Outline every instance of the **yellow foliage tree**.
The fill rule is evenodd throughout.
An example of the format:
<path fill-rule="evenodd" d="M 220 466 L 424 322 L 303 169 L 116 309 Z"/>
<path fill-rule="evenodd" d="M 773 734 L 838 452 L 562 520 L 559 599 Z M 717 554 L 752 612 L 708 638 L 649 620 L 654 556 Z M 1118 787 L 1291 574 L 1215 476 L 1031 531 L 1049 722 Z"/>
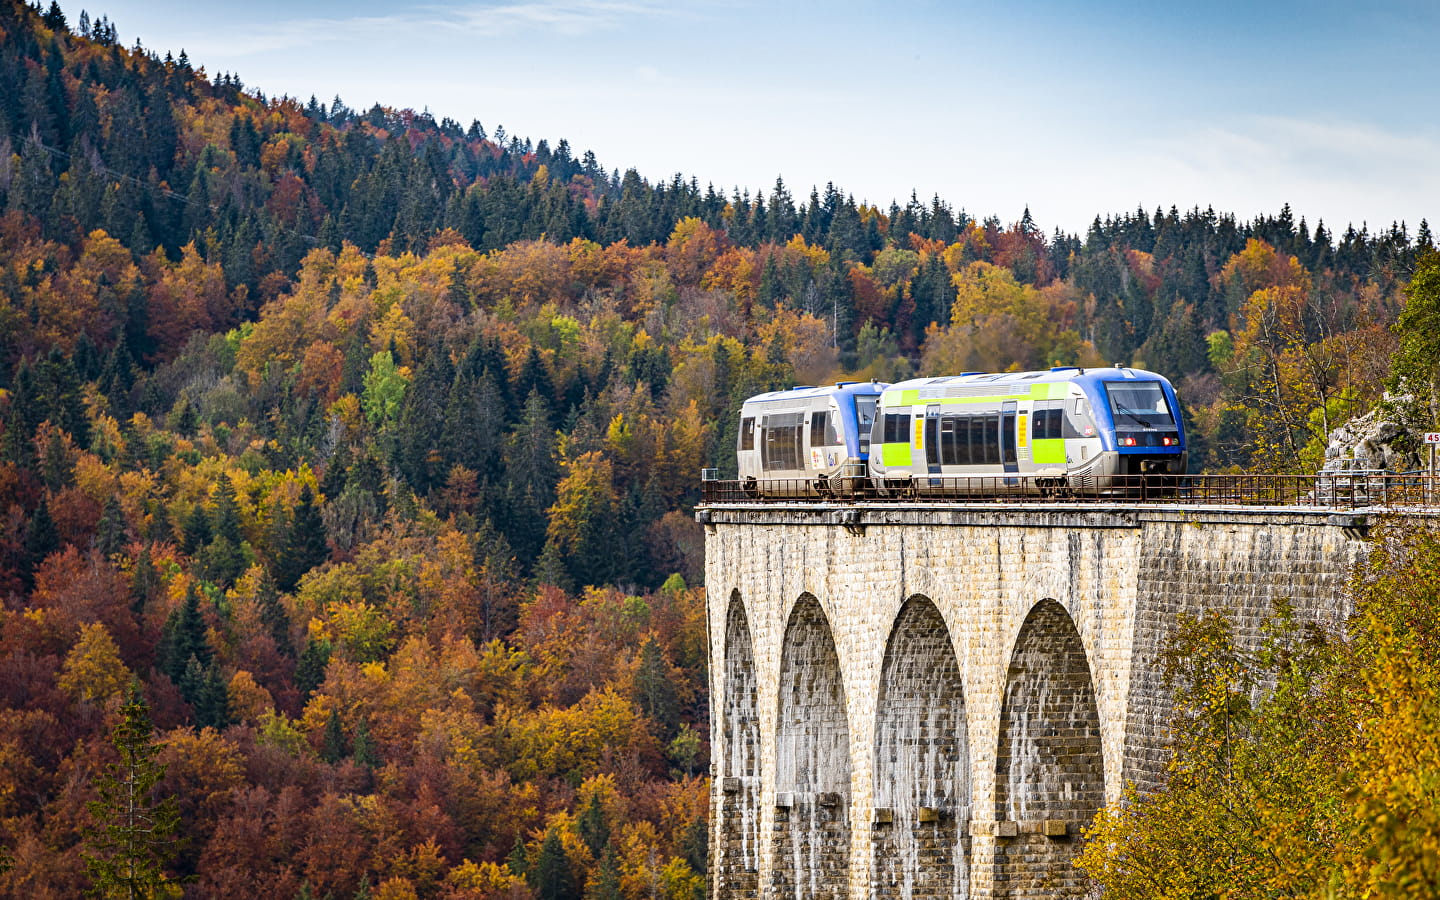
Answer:
<path fill-rule="evenodd" d="M 102 704 L 123 693 L 133 676 L 120 657 L 117 646 L 104 625 L 98 622 L 81 626 L 80 637 L 63 662 L 58 686 L 77 700 Z"/>
<path fill-rule="evenodd" d="M 950 326 L 930 325 L 922 350 L 921 373 L 935 375 L 974 371 L 998 372 L 1023 370 L 1076 361 L 1083 353 L 1078 335 L 1068 325 L 1069 305 L 1055 306 L 1058 297 L 1017 281 L 1012 271 L 977 260 L 952 276 L 957 292 L 952 308 Z"/>

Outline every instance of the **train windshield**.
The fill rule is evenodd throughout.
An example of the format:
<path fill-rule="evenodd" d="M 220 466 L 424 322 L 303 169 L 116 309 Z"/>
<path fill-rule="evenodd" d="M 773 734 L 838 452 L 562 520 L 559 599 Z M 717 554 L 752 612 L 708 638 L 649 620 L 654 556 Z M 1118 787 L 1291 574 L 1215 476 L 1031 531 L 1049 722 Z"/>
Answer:
<path fill-rule="evenodd" d="M 1175 429 L 1175 424 L 1170 408 L 1160 384 L 1156 382 L 1104 382 L 1116 429 Z"/>
<path fill-rule="evenodd" d="M 877 398 L 873 396 L 867 397 L 855 397 L 857 421 L 857 433 L 864 440 L 868 440 L 874 419 L 877 403 Z"/>

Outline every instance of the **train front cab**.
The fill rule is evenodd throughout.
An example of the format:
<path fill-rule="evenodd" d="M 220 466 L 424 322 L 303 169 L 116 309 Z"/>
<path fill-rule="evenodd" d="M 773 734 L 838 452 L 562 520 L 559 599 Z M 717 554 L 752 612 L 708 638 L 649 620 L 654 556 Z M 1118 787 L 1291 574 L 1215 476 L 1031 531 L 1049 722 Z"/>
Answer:
<path fill-rule="evenodd" d="M 1109 371 L 1086 386 L 1102 435 L 1107 464 L 1103 474 L 1120 477 L 1108 483 L 1129 492 L 1141 487 L 1150 490 L 1172 488 L 1187 471 L 1188 456 L 1180 407 L 1171 385 L 1162 376 L 1122 368 Z"/>

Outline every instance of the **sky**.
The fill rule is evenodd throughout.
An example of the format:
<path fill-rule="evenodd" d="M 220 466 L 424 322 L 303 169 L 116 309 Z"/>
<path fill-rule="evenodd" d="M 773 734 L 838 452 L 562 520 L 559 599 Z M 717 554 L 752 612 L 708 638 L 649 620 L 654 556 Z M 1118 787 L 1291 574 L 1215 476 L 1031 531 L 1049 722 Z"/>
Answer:
<path fill-rule="evenodd" d="M 726 0 L 506 0 L 408 5 L 373 0 L 218 3 L 173 0 L 69 0 L 61 4 L 73 26 L 81 10 L 110 17 L 124 43 L 187 56 L 211 75 L 229 71 L 268 95 L 414 109 L 538 141 L 567 139 L 576 155 L 592 149 L 603 166 L 666 181 L 677 172 L 721 190 L 771 191 L 779 176 L 797 199 L 830 182 L 859 201 L 881 205 L 937 195 L 957 210 L 1014 223 L 1027 206 L 1041 229 L 1082 233 L 1096 216 L 1199 206 L 1249 219 L 1291 205 L 1296 217 L 1343 231 L 1344 225 L 1440 222 L 1440 120 L 1433 115 L 1433 89 L 1440 80 L 1440 5 L 1431 0 L 1138 2 L 1041 0 L 871 3 Z"/>

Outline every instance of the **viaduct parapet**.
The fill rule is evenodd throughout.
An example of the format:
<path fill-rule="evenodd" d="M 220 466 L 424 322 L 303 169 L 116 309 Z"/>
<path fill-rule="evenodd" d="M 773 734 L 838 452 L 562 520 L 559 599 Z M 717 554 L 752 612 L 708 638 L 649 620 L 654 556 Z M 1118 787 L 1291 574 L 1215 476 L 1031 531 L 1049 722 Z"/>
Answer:
<path fill-rule="evenodd" d="M 1337 626 L 1348 613 L 1346 578 L 1365 552 L 1365 515 L 1265 509 L 1122 507 L 1071 509 L 1034 507 L 779 504 L 704 507 L 711 671 L 713 784 L 710 871 L 714 898 L 784 898 L 1046 898 L 1082 896 L 1084 887 L 1072 864 L 1084 825 L 1129 782 L 1153 788 L 1163 768 L 1168 701 L 1158 657 L 1181 614 L 1223 609 L 1235 620 L 1241 642 L 1253 643 L 1277 600 L 1289 600 L 1299 618 Z"/>

